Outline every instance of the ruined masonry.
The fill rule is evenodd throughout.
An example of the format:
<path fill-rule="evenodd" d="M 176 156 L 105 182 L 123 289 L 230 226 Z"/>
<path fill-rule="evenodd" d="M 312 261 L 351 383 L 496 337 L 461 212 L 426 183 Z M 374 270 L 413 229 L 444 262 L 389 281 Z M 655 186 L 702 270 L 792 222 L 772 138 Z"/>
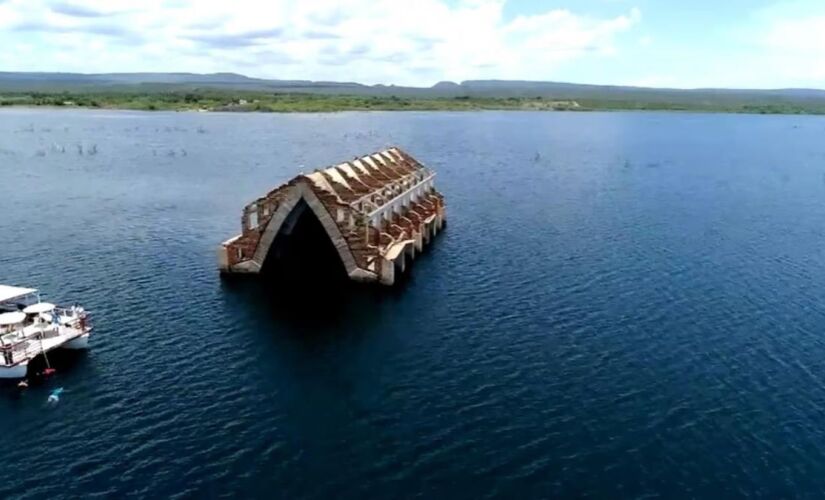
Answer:
<path fill-rule="evenodd" d="M 446 223 L 443 196 L 434 189 L 434 173 L 399 148 L 392 148 L 307 174 L 301 174 L 245 207 L 241 219 L 243 233 L 222 243 L 218 253 L 221 272 L 229 274 L 259 274 L 271 250 L 275 250 L 279 235 L 290 233 L 300 213 L 310 209 L 317 218 L 333 245 L 349 278 L 356 281 L 392 285 L 398 277 Z"/>

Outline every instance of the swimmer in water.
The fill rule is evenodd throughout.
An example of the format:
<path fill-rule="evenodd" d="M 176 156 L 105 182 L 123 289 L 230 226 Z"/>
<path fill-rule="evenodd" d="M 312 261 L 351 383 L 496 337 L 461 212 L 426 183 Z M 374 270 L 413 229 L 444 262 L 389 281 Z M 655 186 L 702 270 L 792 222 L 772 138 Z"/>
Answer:
<path fill-rule="evenodd" d="M 47 402 L 50 403 L 54 404 L 58 402 L 59 402 L 59 395 L 63 392 L 63 388 L 58 388 L 52 391 L 52 392 L 47 399 Z"/>

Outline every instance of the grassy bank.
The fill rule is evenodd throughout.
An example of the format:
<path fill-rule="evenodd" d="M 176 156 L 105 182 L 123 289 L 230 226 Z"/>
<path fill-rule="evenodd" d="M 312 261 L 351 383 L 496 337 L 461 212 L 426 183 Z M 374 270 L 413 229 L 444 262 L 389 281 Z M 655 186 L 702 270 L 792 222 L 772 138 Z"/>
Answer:
<path fill-rule="evenodd" d="M 439 98 L 384 96 L 364 96 L 279 93 L 212 91 L 188 92 L 57 92 L 53 93 L 33 92 L 12 92 L 0 93 L 0 107 L 17 106 L 40 106 L 138 110 L 272 112 L 330 112 L 360 110 L 466 111 L 479 110 L 570 110 L 583 111 L 606 110 L 659 110 L 775 114 L 825 114 L 825 105 L 788 102 L 688 102 L 634 101 L 607 99 L 556 100 L 548 98 L 493 98 L 465 97 Z"/>

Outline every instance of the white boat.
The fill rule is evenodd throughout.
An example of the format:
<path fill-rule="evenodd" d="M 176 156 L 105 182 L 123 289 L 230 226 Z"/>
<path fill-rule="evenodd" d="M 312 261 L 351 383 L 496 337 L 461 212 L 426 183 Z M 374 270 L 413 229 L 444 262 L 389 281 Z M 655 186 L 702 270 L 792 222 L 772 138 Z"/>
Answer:
<path fill-rule="evenodd" d="M 27 376 L 29 361 L 40 355 L 47 356 L 48 352 L 58 348 L 79 349 L 87 349 L 89 336 L 92 329 L 86 311 L 79 306 L 64 307 L 41 301 L 38 290 L 4 285 L 0 285 L 0 379 L 23 378 Z"/>

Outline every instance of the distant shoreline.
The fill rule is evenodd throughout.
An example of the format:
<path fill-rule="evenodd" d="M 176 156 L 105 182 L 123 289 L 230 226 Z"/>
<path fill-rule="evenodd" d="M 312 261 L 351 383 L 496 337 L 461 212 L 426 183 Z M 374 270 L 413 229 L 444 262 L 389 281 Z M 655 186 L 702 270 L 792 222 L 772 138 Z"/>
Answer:
<path fill-rule="evenodd" d="M 825 116 L 825 112 L 779 112 L 761 113 L 750 111 L 737 111 L 702 109 L 666 109 L 624 108 L 599 108 L 572 110 L 532 109 L 504 108 L 428 109 L 418 109 L 402 108 L 396 109 L 354 108 L 331 110 L 247 111 L 172 109 L 164 109 L 150 110 L 134 108 L 41 105 L 13 105 L 11 106 L 0 106 L 0 114 L 5 110 L 25 110 L 78 111 L 130 112 L 151 114 L 158 113 L 209 114 L 267 115 L 290 114 L 329 114 L 357 112 L 362 113 L 443 113 L 447 112 L 464 113 L 501 112 L 576 113 L 626 113 L 630 112 L 649 113 L 743 115 L 778 116 L 803 116 L 818 117 Z"/>
<path fill-rule="evenodd" d="M 0 108 L 33 108 L 147 111 L 268 113 L 312 113 L 362 111 L 572 111 L 577 112 L 600 111 L 661 111 L 754 114 L 825 115 L 825 107 L 792 103 L 742 103 L 720 104 L 703 102 L 689 103 L 630 101 L 610 99 L 565 99 L 512 97 L 506 98 L 466 97 L 437 97 L 431 98 L 413 97 L 338 95 L 291 93 L 246 93 L 210 90 L 201 92 L 47 92 L 0 92 Z"/>
<path fill-rule="evenodd" d="M 388 84 L 365 84 L 349 81 L 286 80 L 253 78 L 233 73 L 106 73 L 0 72 L 0 106 L 42 106 L 136 110 L 274 112 L 401 111 L 469 111 L 492 110 L 564 111 L 677 111 L 723 113 L 825 115 L 825 89 L 799 88 L 755 89 L 715 88 L 667 88 L 498 79 L 490 80 L 441 81 L 431 86 L 411 86 Z"/>

